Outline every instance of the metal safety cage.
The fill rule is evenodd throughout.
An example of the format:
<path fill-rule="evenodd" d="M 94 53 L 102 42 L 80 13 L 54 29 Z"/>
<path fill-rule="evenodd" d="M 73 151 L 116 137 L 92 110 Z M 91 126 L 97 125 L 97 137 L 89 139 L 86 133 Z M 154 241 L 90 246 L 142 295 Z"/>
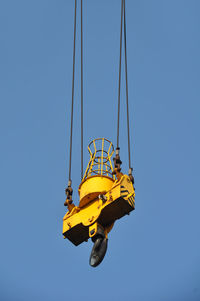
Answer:
<path fill-rule="evenodd" d="M 115 179 L 115 176 L 113 176 L 113 168 L 111 160 L 111 158 L 114 152 L 114 147 L 112 143 L 108 139 L 104 138 L 97 138 L 93 140 L 92 140 L 90 144 L 88 146 L 88 150 L 90 155 L 90 159 L 83 178 L 83 181 L 87 179 L 89 177 L 97 175 L 98 176 L 107 176 L 113 178 L 111 179 Z"/>

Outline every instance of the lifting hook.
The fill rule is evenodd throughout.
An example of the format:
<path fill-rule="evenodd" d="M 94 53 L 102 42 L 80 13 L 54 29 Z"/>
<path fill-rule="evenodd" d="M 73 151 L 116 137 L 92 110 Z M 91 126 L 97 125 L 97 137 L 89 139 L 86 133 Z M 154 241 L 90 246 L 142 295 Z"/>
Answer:
<path fill-rule="evenodd" d="M 92 250 L 90 257 L 90 265 L 93 267 L 95 267 L 99 265 L 102 261 L 106 253 L 108 240 L 107 238 L 98 237 L 95 241 Z"/>
<path fill-rule="evenodd" d="M 97 232 L 95 236 L 91 238 L 94 243 L 91 253 L 90 257 L 89 262 L 92 267 L 95 267 L 99 265 L 102 261 L 105 255 L 107 250 L 108 240 L 104 232 L 104 229 L 100 227 L 99 227 Z"/>

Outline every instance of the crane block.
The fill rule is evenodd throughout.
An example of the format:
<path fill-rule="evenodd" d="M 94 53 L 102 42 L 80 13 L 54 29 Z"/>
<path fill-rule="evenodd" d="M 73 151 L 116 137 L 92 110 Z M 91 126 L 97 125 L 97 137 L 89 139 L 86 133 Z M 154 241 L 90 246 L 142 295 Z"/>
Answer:
<path fill-rule="evenodd" d="M 113 176 L 113 169 L 111 161 L 111 158 L 114 152 L 114 148 L 111 142 L 104 138 L 97 138 L 89 144 L 88 148 L 90 155 L 90 160 L 86 169 L 85 174 L 79 188 L 79 194 L 80 198 L 79 205 L 74 207 L 66 213 L 63 219 L 63 236 L 71 241 L 76 246 L 89 239 L 99 236 L 101 232 L 99 229 L 103 229 L 104 235 L 107 239 L 107 234 L 109 233 L 117 219 L 119 219 L 128 214 L 135 209 L 135 192 L 133 184 L 129 176 L 120 172 Z"/>

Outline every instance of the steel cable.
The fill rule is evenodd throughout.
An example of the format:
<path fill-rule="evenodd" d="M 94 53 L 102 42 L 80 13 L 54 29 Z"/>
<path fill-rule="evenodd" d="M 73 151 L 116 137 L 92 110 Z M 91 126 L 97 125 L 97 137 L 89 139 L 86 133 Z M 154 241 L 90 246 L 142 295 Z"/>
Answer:
<path fill-rule="evenodd" d="M 126 17 L 125 4 L 125 0 L 122 0 L 121 3 L 121 17 L 120 36 L 120 47 L 119 66 L 119 73 L 118 92 L 118 108 L 117 127 L 117 146 L 116 150 L 120 151 L 119 150 L 119 138 L 120 118 L 120 104 L 121 84 L 121 70 L 122 50 L 122 36 L 123 20 L 124 17 L 124 42 L 125 60 L 125 71 L 126 91 L 126 99 L 127 119 L 127 126 L 128 146 L 128 153 L 129 167 L 129 171 L 131 168 L 131 164 L 130 145 L 130 136 L 129 117 L 129 109 L 128 90 L 128 73 L 127 60 L 126 31 Z"/>
<path fill-rule="evenodd" d="M 74 99 L 74 89 L 75 71 L 75 57 L 76 39 L 76 13 L 77 1 L 75 0 L 74 20 L 74 33 L 73 50 L 73 67 L 72 84 L 72 94 L 71 111 L 71 123 L 70 140 L 70 148 L 69 165 L 69 182 L 71 182 L 71 169 L 72 151 L 72 144 L 73 126 L 73 117 Z"/>
<path fill-rule="evenodd" d="M 118 111 L 117 128 L 117 149 L 119 149 L 119 134 L 120 118 L 120 101 L 121 85 L 121 64 L 122 48 L 122 31 L 123 15 L 123 11 L 124 1 L 122 0 L 121 3 L 121 18 L 120 35 L 120 48 L 119 65 L 119 72 L 118 89 Z"/>
<path fill-rule="evenodd" d="M 129 169 L 131 169 L 131 164 L 130 147 L 130 138 L 129 121 L 129 109 L 128 92 L 128 78 L 127 61 L 127 55 L 126 38 L 126 17 L 125 4 L 125 0 L 124 1 L 124 40 L 125 58 L 125 68 L 126 86 L 126 98 L 127 116 L 127 127 L 128 145 L 128 151 L 129 165 Z"/>
<path fill-rule="evenodd" d="M 81 181 L 83 177 L 83 11 L 82 0 L 81 1 Z"/>

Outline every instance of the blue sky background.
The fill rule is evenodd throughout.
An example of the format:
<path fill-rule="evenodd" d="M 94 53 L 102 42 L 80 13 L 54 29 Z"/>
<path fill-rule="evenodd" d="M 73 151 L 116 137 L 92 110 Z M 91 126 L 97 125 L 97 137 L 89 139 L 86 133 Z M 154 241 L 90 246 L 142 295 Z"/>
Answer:
<path fill-rule="evenodd" d="M 66 211 L 64 190 L 67 185 L 69 146 L 74 0 L 42 0 L 28 1 L 0 0 L 0 111 L 1 163 L 0 172 L 1 194 L 0 225 L 0 301 L 30 301 L 77 300 L 81 299 L 98 301 L 103 299 L 149 301 L 200 301 L 200 198 L 199 194 L 200 172 L 200 143 L 199 139 L 200 125 L 200 17 L 200 1 L 196 0 L 127 0 L 127 35 L 131 138 L 131 148 L 136 190 L 136 209 L 130 216 L 117 221 L 109 237 L 108 251 L 102 264 L 94 270 L 88 264 L 92 243 L 88 242 L 76 247 L 62 237 L 62 219 Z M 92 138 L 105 136 L 116 144 L 116 131 L 120 14 L 120 0 L 86 0 L 84 4 L 84 133 L 84 168 L 89 158 L 86 147 Z M 72 173 L 75 203 L 78 203 L 77 187 L 80 181 L 80 1 L 78 1 L 78 28 L 75 95 L 75 110 Z M 122 100 L 120 142 L 123 171 L 127 173 L 127 143 L 125 109 L 125 89 L 122 90 Z M 125 83 L 123 74 L 122 87 Z"/>

